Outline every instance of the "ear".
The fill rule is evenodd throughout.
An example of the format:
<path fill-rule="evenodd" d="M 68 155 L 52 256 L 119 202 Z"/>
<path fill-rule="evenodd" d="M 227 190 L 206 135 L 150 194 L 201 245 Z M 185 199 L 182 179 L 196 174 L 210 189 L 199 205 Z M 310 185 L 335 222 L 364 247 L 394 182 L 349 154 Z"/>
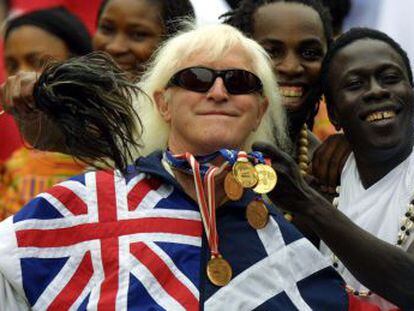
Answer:
<path fill-rule="evenodd" d="M 323 100 L 327 107 L 328 116 L 330 121 L 334 126 L 337 131 L 340 131 L 342 127 L 341 126 L 339 121 L 337 109 L 333 103 L 328 104 L 324 95 Z"/>
<path fill-rule="evenodd" d="M 162 117 L 165 121 L 165 122 L 169 123 L 171 119 L 170 105 L 168 103 L 167 98 L 166 100 L 167 95 L 165 90 L 154 91 L 154 99 L 157 109 Z"/>
<path fill-rule="evenodd" d="M 263 117 L 267 110 L 269 105 L 269 102 L 267 97 L 263 97 L 263 99 L 261 103 L 259 103 L 258 115 L 256 120 L 256 124 L 255 125 L 254 130 L 257 130 L 263 118 Z"/>

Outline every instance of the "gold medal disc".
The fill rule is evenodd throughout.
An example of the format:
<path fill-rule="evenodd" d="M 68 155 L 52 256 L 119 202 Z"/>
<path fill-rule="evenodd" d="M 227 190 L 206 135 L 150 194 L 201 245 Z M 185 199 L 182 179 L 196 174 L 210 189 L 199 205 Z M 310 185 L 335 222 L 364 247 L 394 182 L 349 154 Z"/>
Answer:
<path fill-rule="evenodd" d="M 269 217 L 269 213 L 268 209 L 264 203 L 265 202 L 263 202 L 259 200 L 253 200 L 253 201 L 249 203 L 246 209 L 246 215 L 248 222 L 253 228 L 257 229 L 261 229 L 265 227 L 267 225 Z"/>
<path fill-rule="evenodd" d="M 227 285 L 230 281 L 232 277 L 232 269 L 229 263 L 224 259 L 220 256 L 218 257 L 213 257 L 208 261 L 207 266 L 207 275 L 209 279 L 214 285 L 219 286 L 223 286 Z"/>
<path fill-rule="evenodd" d="M 234 176 L 239 183 L 245 188 L 251 188 L 255 186 L 257 184 L 258 180 L 258 174 L 256 170 L 252 164 L 250 162 L 246 161 L 247 162 L 242 161 L 238 161 L 234 164 L 233 168 L 233 172 Z"/>
<path fill-rule="evenodd" d="M 244 190 L 242 185 L 236 180 L 232 172 L 229 172 L 226 176 L 224 182 L 224 189 L 227 196 L 230 200 L 235 201 L 239 200 L 243 195 Z"/>
<path fill-rule="evenodd" d="M 253 189 L 256 193 L 263 194 L 269 193 L 272 189 L 273 190 L 277 183 L 277 175 L 274 169 L 269 165 L 261 164 L 256 164 L 255 168 L 258 174 L 258 183 Z"/>

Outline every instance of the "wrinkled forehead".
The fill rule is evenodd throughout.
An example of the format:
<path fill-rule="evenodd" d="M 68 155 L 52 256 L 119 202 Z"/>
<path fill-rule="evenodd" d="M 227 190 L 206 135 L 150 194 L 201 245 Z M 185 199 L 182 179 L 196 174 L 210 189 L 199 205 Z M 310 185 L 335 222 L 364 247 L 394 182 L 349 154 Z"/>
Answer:
<path fill-rule="evenodd" d="M 177 66 L 177 71 L 184 68 L 195 66 L 203 66 L 215 69 L 225 69 L 234 68 L 243 69 L 254 72 L 253 55 L 247 51 L 248 50 L 240 45 L 232 46 L 224 46 L 218 47 L 213 45 L 199 48 L 189 52 L 185 55 L 181 59 Z"/>

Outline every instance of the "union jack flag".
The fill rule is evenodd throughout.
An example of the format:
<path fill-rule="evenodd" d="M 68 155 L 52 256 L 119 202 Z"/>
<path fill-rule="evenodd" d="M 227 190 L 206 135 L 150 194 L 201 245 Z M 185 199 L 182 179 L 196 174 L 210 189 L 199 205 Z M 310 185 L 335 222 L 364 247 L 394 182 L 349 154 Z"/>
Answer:
<path fill-rule="evenodd" d="M 206 279 L 205 268 L 209 250 L 202 238 L 202 225 L 197 205 L 180 188 L 174 179 L 161 167 L 161 154 L 142 159 L 138 169 L 134 168 L 125 178 L 113 172 L 90 172 L 61 183 L 35 198 L 16 215 L 0 224 L 0 309 L 20 310 L 20 304 L 36 310 L 197 310 L 201 308 L 208 310 L 369 310 L 355 305 L 345 292 L 343 281 L 317 250 L 290 224 L 279 214 L 270 209 L 272 215 L 266 228 L 256 230 L 250 227 L 244 217 L 245 207 L 255 196 L 247 192 L 240 201 L 228 202 L 218 210 L 217 224 L 220 238 L 220 251 L 233 267 L 233 278 L 228 285 L 218 289 Z M 10 297 L 15 295 L 24 299 L 10 301 Z"/>
<path fill-rule="evenodd" d="M 199 249 L 201 245 L 202 226 L 198 212 L 193 210 L 194 207 L 183 200 L 176 200 L 174 205 L 165 205 L 166 198 L 174 195 L 173 187 L 161 183 L 159 179 L 154 179 L 143 173 L 135 176 L 128 180 L 113 173 L 100 171 L 88 173 L 81 177 L 64 182 L 41 194 L 14 218 L 17 241 L 21 262 L 23 287 L 27 298 L 34 310 L 78 309 L 125 310 L 128 306 L 147 307 L 152 304 L 167 310 L 198 310 L 199 301 L 198 283 L 199 279 Z"/>

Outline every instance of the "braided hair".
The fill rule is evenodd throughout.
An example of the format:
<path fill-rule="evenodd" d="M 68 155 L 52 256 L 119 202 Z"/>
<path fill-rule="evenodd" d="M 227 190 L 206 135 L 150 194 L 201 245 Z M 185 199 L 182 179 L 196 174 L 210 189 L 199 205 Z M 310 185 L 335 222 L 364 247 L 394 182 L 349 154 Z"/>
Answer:
<path fill-rule="evenodd" d="M 343 22 L 345 18 L 349 13 L 351 9 L 352 5 L 351 0 L 322 0 L 323 4 L 329 9 L 332 19 L 332 24 L 334 35 L 339 35 L 342 30 Z"/>
<path fill-rule="evenodd" d="M 139 88 L 129 80 L 127 75 L 106 53 L 96 52 L 80 57 L 75 57 L 63 62 L 56 62 L 48 64 L 35 85 L 33 94 L 36 107 L 48 117 L 63 134 L 65 147 L 67 153 L 84 162 L 97 168 L 110 166 L 114 166 L 122 172 L 126 172 L 128 162 L 132 159 L 133 147 L 140 147 L 135 137 L 141 135 L 141 122 L 133 107 L 133 98 L 141 92 Z"/>
<path fill-rule="evenodd" d="M 333 32 L 330 13 L 319 0 L 243 0 L 240 4 L 238 8 L 223 15 L 224 22 L 233 26 L 239 29 L 246 35 L 252 38 L 254 33 L 254 23 L 255 25 L 254 16 L 255 12 L 262 6 L 272 3 L 282 2 L 302 4 L 315 10 L 319 16 L 323 25 L 323 29 L 328 48 L 330 46 L 333 40 Z M 309 128 L 313 128 L 314 119 L 319 109 L 319 102 L 322 95 L 320 86 L 319 84 L 314 87 L 312 96 L 310 96 L 312 104 L 308 113 L 306 122 Z"/>
<path fill-rule="evenodd" d="M 167 0 L 144 0 L 152 5 L 156 5 L 160 8 L 161 14 L 161 20 L 165 28 L 165 39 L 170 37 L 174 35 L 179 31 L 184 30 L 183 26 L 181 22 L 184 19 L 195 19 L 195 12 L 190 0 L 173 0 L 175 1 Z M 98 23 L 104 10 L 107 5 L 111 0 L 103 0 L 99 9 L 97 18 Z"/>

